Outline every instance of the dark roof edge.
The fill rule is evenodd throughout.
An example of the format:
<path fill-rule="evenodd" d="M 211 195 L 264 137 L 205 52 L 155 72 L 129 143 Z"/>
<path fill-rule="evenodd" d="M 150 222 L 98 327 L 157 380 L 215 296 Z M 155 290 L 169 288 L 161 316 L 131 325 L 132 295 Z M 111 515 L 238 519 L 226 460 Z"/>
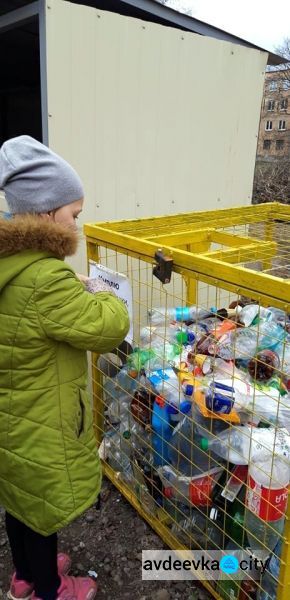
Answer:
<path fill-rule="evenodd" d="M 136 7 L 143 11 L 153 14 L 157 17 L 175 25 L 187 31 L 190 31 L 198 34 L 241 45 L 246 47 L 256 49 L 268 53 L 268 59 L 267 64 L 272 65 L 278 65 L 287 62 L 287 59 L 272 52 L 234 35 L 228 32 L 206 23 L 188 15 L 177 11 L 169 7 L 159 3 L 157 0 L 120 0 L 120 3 Z"/>

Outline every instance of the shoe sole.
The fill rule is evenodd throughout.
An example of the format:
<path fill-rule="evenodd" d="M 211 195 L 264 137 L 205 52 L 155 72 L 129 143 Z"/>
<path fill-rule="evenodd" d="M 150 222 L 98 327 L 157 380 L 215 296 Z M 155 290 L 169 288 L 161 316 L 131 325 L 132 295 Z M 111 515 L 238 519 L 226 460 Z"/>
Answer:
<path fill-rule="evenodd" d="M 87 600 L 93 600 L 95 597 L 98 591 L 98 587 L 96 585 L 96 588 L 91 590 L 90 591 L 87 596 L 86 599 Z"/>
<path fill-rule="evenodd" d="M 27 596 L 19 598 L 12 595 L 12 594 L 9 589 L 6 595 L 8 600 L 30 600 L 32 596 L 32 592 Z"/>

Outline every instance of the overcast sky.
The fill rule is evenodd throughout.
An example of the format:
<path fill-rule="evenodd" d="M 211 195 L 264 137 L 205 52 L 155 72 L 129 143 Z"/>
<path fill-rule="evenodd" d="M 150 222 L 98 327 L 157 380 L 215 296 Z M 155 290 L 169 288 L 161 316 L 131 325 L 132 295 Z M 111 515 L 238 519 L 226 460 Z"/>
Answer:
<path fill-rule="evenodd" d="M 268 50 L 273 51 L 275 47 L 280 45 L 286 37 L 290 37 L 290 0 L 279 0 L 275 2 L 268 0 L 172 0 L 167 4 L 174 8 L 182 12 L 191 11 L 192 16 L 252 42 Z"/>

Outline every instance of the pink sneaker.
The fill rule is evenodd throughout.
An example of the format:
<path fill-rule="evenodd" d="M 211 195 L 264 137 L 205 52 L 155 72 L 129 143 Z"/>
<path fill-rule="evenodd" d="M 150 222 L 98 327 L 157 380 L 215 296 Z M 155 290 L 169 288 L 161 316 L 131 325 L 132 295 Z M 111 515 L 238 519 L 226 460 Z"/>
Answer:
<path fill-rule="evenodd" d="M 90 578 L 66 576 L 61 576 L 61 582 L 60 586 L 57 591 L 57 600 L 93 600 L 97 592 L 97 584 Z M 40 600 L 33 591 L 31 600 Z"/>
<path fill-rule="evenodd" d="M 14 573 L 11 582 L 9 591 L 7 593 L 7 598 L 10 600 L 30 600 L 34 589 L 34 584 L 21 580 L 16 579 L 16 573 Z M 60 576 L 65 575 L 69 572 L 71 565 L 71 559 L 67 554 L 63 553 L 58 553 L 57 558 L 58 572 Z"/>
<path fill-rule="evenodd" d="M 7 593 L 7 598 L 10 600 L 29 600 L 32 595 L 34 587 L 33 583 L 26 582 L 25 580 L 20 580 L 16 579 L 16 573 L 14 573 L 12 577 L 9 591 Z"/>

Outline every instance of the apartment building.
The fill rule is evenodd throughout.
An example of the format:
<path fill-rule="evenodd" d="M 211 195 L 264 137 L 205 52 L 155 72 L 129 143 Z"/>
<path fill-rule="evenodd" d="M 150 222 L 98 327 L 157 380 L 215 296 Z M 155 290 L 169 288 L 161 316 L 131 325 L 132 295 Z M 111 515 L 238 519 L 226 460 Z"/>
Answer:
<path fill-rule="evenodd" d="M 258 139 L 257 156 L 257 160 L 274 160 L 279 158 L 290 159 L 290 69 L 273 71 L 266 73 L 265 80 Z"/>

